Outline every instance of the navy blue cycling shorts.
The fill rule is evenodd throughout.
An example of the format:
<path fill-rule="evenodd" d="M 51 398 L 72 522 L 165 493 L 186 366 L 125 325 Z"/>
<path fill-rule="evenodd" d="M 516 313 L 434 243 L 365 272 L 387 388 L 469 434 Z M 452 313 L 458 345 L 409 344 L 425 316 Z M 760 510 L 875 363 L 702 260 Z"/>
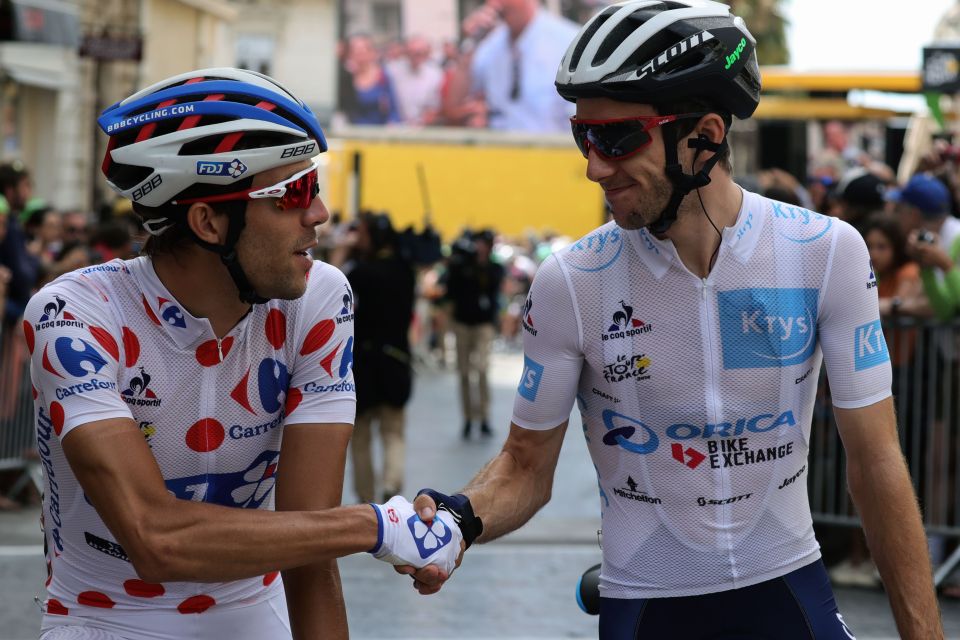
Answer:
<path fill-rule="evenodd" d="M 840 615 L 823 561 L 818 560 L 784 576 L 743 588 L 697 596 L 625 600 L 609 598 L 600 598 L 599 640 L 809 640 L 850 640 L 855 638 Z"/>

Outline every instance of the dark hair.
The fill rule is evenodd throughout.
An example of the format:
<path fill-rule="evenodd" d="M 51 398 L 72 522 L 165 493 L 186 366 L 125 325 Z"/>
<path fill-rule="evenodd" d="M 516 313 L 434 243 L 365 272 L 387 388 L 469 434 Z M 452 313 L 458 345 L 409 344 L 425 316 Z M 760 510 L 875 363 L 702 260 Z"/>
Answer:
<path fill-rule="evenodd" d="M 800 207 L 804 206 L 803 204 L 795 191 L 782 186 L 772 186 L 763 191 L 763 196 L 769 199 Z"/>
<path fill-rule="evenodd" d="M 910 260 L 906 252 L 906 241 L 900 225 L 896 219 L 884 213 L 875 213 L 868 218 L 862 229 L 862 234 L 865 240 L 870 231 L 876 230 L 882 233 L 891 245 L 893 252 L 893 262 L 891 268 L 895 270 L 900 268 Z"/>
<path fill-rule="evenodd" d="M 23 178 L 30 178 L 30 173 L 20 160 L 0 165 L 0 193 L 6 192 L 7 189 L 15 188 Z"/>
<path fill-rule="evenodd" d="M 131 241 L 131 234 L 128 226 L 124 223 L 117 221 L 108 221 L 98 226 L 91 237 L 91 244 L 96 245 L 101 244 L 106 247 L 113 250 L 125 248 Z"/>
<path fill-rule="evenodd" d="M 166 229 L 159 236 L 149 235 L 141 251 L 144 255 L 151 256 L 173 253 L 194 243 L 195 237 L 186 220 L 186 215 L 191 205 L 174 205 L 169 203 L 156 207 L 147 207 L 135 202 L 131 206 L 142 222 L 164 217 L 174 222 L 172 226 Z M 228 185 L 195 184 L 178 194 L 175 199 L 184 199 L 230 193 L 249 189 L 253 180 L 252 176 Z M 211 208 L 219 215 L 236 216 L 244 213 L 248 203 L 247 199 L 211 204 Z"/>
<path fill-rule="evenodd" d="M 688 100 L 658 103 L 651 105 L 658 115 L 666 115 L 690 113 L 705 112 L 715 113 L 721 117 L 724 123 L 725 131 L 728 133 L 732 125 L 732 115 L 727 111 L 714 105 L 707 98 L 693 98 Z M 699 119 L 683 119 L 670 124 L 676 133 L 678 144 L 693 131 Z M 728 146 L 716 155 L 720 156 L 717 162 L 728 174 L 732 174 L 732 164 L 730 158 L 730 148 Z"/>
<path fill-rule="evenodd" d="M 31 213 L 26 219 L 23 224 L 24 229 L 29 233 L 43 226 L 45 218 L 48 214 L 55 214 L 56 212 L 54 208 L 49 206 L 42 206 Z"/>
<path fill-rule="evenodd" d="M 394 249 L 397 241 L 397 233 L 391 222 L 389 215 L 385 213 L 378 213 L 371 211 L 365 211 L 358 214 L 359 222 L 363 224 L 369 237 L 371 246 L 371 252 L 375 254 L 380 253 L 381 251 Z"/>

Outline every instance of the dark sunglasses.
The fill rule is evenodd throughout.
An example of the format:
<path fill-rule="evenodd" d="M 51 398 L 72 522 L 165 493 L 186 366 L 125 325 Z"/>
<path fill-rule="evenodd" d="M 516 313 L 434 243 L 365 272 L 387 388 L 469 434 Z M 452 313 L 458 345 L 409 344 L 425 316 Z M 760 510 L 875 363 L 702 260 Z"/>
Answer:
<path fill-rule="evenodd" d="M 274 198 L 276 207 L 281 210 L 296 209 L 307 209 L 319 193 L 319 184 L 318 171 L 319 161 L 315 161 L 310 166 L 287 179 L 269 187 L 245 190 L 237 192 L 172 201 L 173 205 L 183 205 L 198 202 L 214 203 L 237 200 L 251 199 Z"/>
<path fill-rule="evenodd" d="M 639 116 L 615 119 L 599 120 L 580 119 L 576 117 L 571 118 L 571 128 L 576 143 L 584 157 L 588 157 L 590 149 L 595 149 L 600 156 L 608 160 L 622 160 L 640 151 L 652 142 L 651 129 L 682 119 L 701 118 L 707 112 L 695 113 L 649 116 Z"/>

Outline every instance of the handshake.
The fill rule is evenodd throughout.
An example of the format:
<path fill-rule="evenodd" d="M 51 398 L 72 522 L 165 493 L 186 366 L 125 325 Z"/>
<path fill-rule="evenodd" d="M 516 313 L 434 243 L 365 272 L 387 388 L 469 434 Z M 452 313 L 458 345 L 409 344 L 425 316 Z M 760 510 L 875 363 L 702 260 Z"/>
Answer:
<path fill-rule="evenodd" d="M 436 511 L 432 518 L 420 518 L 412 503 L 401 496 L 395 496 L 383 504 L 371 504 L 377 515 L 378 525 L 377 543 L 369 552 L 376 558 L 397 566 L 397 572 L 413 574 L 417 583 L 418 570 L 433 564 L 438 568 L 440 585 L 458 567 L 463 552 L 482 531 L 482 522 L 473 512 L 469 499 L 463 493 L 449 496 L 426 488 L 417 494 L 429 496 L 437 506 Z M 433 592 L 440 588 L 424 590 L 425 585 L 416 585 L 424 592 Z M 429 514 L 432 510 L 421 507 L 420 514 Z"/>

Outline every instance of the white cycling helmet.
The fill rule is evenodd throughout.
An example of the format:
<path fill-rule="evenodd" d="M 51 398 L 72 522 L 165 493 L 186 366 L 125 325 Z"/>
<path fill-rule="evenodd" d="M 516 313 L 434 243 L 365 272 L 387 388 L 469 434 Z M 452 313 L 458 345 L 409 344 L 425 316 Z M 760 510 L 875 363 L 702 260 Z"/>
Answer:
<path fill-rule="evenodd" d="M 311 109 L 273 79 L 255 72 L 231 68 L 211 68 L 180 74 L 153 85 L 106 109 L 97 121 L 110 140 L 101 168 L 113 190 L 134 202 L 134 209 L 143 219 L 143 226 L 151 235 L 158 236 L 175 225 L 184 223 L 188 206 L 177 204 L 178 200 L 194 201 L 246 189 L 255 174 L 314 156 L 328 149 L 323 133 Z M 267 302 L 254 289 L 241 266 L 235 248 L 245 225 L 246 206 L 231 213 L 224 244 L 210 244 L 190 233 L 196 244 L 219 255 L 238 289 L 240 299 L 250 303 Z"/>
<path fill-rule="evenodd" d="M 675 102 L 693 98 L 703 99 L 742 119 L 751 116 L 759 101 L 760 77 L 755 50 L 756 42 L 742 19 L 731 14 L 728 5 L 704 0 L 635 0 L 611 5 L 593 17 L 578 33 L 563 58 L 556 76 L 556 89 L 568 101 L 592 97 L 606 97 L 621 101 L 651 104 Z"/>
<path fill-rule="evenodd" d="M 252 71 L 230 68 L 210 68 L 181 74 L 159 82 L 106 109 L 98 120 L 100 127 L 110 138 L 102 169 L 111 187 L 122 196 L 146 207 L 157 207 L 168 203 L 193 187 L 192 195 L 202 195 L 203 185 L 227 186 L 263 171 L 326 151 L 327 145 L 319 124 L 311 110 L 272 78 Z"/>

